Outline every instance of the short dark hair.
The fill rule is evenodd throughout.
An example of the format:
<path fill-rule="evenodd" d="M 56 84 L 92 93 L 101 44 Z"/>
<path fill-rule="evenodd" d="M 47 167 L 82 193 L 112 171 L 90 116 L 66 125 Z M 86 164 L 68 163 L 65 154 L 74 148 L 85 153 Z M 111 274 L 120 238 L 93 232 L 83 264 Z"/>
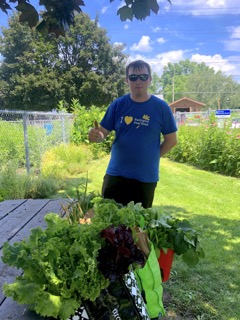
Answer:
<path fill-rule="evenodd" d="M 151 75 L 151 69 L 150 65 L 146 62 L 142 60 L 138 60 L 131 62 L 126 68 L 126 77 L 128 77 L 130 67 L 131 68 L 134 70 L 138 70 L 138 71 L 144 68 L 145 66 L 147 69 L 150 77 Z"/>

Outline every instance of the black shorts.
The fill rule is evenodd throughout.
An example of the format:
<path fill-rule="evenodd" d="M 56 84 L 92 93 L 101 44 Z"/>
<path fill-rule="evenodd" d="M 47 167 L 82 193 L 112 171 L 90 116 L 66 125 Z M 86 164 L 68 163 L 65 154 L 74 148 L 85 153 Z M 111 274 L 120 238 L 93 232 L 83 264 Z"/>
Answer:
<path fill-rule="evenodd" d="M 150 208 L 153 202 L 155 189 L 158 182 L 150 183 L 143 182 L 133 179 L 126 178 L 119 176 L 113 176 L 106 174 L 104 178 L 102 189 L 102 195 L 104 198 L 113 199 L 117 202 L 125 206 L 130 202 L 134 200 L 134 203 L 142 203 L 143 208 Z"/>

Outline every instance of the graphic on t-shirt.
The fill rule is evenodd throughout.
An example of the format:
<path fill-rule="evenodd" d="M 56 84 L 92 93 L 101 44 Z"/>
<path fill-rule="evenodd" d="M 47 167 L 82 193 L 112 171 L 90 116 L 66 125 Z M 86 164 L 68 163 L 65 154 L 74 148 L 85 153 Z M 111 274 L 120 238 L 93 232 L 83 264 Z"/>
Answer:
<path fill-rule="evenodd" d="M 149 121 L 150 120 L 150 116 L 144 114 L 143 117 L 143 119 Z"/>
<path fill-rule="evenodd" d="M 146 128 L 149 124 L 150 120 L 150 116 L 144 114 L 142 118 L 142 119 L 135 118 L 134 121 L 135 126 L 136 124 L 136 129 L 137 129 L 141 126 L 146 126 Z"/>
<path fill-rule="evenodd" d="M 133 117 L 129 116 L 125 116 L 124 120 L 127 125 L 128 125 L 133 121 Z"/>
<path fill-rule="evenodd" d="M 136 125 L 136 129 L 137 129 L 141 126 L 148 126 L 150 121 L 150 116 L 149 116 L 145 114 L 144 114 L 142 118 L 143 119 L 134 118 L 131 116 L 125 116 L 124 119 L 125 123 L 128 125 L 133 122 L 134 125 Z M 122 118 L 121 121 L 122 123 Z"/>

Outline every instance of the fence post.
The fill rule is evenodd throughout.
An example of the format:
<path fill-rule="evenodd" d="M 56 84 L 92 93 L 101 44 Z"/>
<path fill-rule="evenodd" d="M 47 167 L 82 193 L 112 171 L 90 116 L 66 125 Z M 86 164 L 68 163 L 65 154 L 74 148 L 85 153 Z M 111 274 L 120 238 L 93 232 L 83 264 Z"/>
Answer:
<path fill-rule="evenodd" d="M 27 114 L 25 111 L 23 114 L 23 123 L 24 139 L 25 154 L 26 164 L 26 168 L 28 173 L 30 172 L 30 168 L 29 153 L 28 137 L 27 124 Z"/>
<path fill-rule="evenodd" d="M 62 114 L 61 116 L 62 130 L 62 135 L 63 143 L 66 143 L 66 139 L 65 124 L 65 115 Z"/>

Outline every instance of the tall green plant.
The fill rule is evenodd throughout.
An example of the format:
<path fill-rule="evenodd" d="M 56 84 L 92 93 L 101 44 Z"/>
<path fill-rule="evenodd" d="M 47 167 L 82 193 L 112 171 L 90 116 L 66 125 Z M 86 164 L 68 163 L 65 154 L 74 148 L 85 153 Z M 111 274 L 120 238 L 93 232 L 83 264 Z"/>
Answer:
<path fill-rule="evenodd" d="M 167 157 L 175 161 L 190 164 L 202 169 L 219 173 L 231 176 L 240 177 L 240 130 L 232 128 L 228 125 L 222 127 L 218 127 L 217 124 L 211 121 L 208 125 L 203 125 L 194 127 L 183 125 L 179 127 L 178 142 L 177 146 L 168 153 Z"/>
<path fill-rule="evenodd" d="M 63 178 L 67 176 L 81 173 L 87 171 L 87 165 L 88 161 L 92 158 L 91 152 L 87 146 L 82 144 L 77 146 L 73 144 L 60 144 L 45 152 L 42 157 L 41 171 L 44 176 L 49 177 Z"/>
<path fill-rule="evenodd" d="M 102 118 L 106 110 L 106 107 L 101 109 L 97 107 L 93 106 L 88 109 L 80 105 L 79 101 L 75 99 L 72 99 L 72 103 L 71 108 L 74 115 L 74 121 L 73 132 L 71 141 L 76 144 L 84 143 L 89 144 L 88 138 L 88 134 L 90 130 L 93 126 L 95 120 L 99 122 Z M 115 136 L 112 132 L 101 144 L 93 143 L 95 144 L 90 144 L 90 148 L 92 152 L 95 159 L 105 155 L 110 152 L 112 143 Z"/>
<path fill-rule="evenodd" d="M 47 178 L 40 175 L 38 176 L 32 172 L 29 174 L 20 170 L 17 162 L 12 160 L 5 165 L 1 167 L 0 172 L 0 201 L 4 200 L 36 198 L 48 198 L 52 195 L 56 193 L 59 188 L 59 181 L 52 177 L 51 178 Z"/>

